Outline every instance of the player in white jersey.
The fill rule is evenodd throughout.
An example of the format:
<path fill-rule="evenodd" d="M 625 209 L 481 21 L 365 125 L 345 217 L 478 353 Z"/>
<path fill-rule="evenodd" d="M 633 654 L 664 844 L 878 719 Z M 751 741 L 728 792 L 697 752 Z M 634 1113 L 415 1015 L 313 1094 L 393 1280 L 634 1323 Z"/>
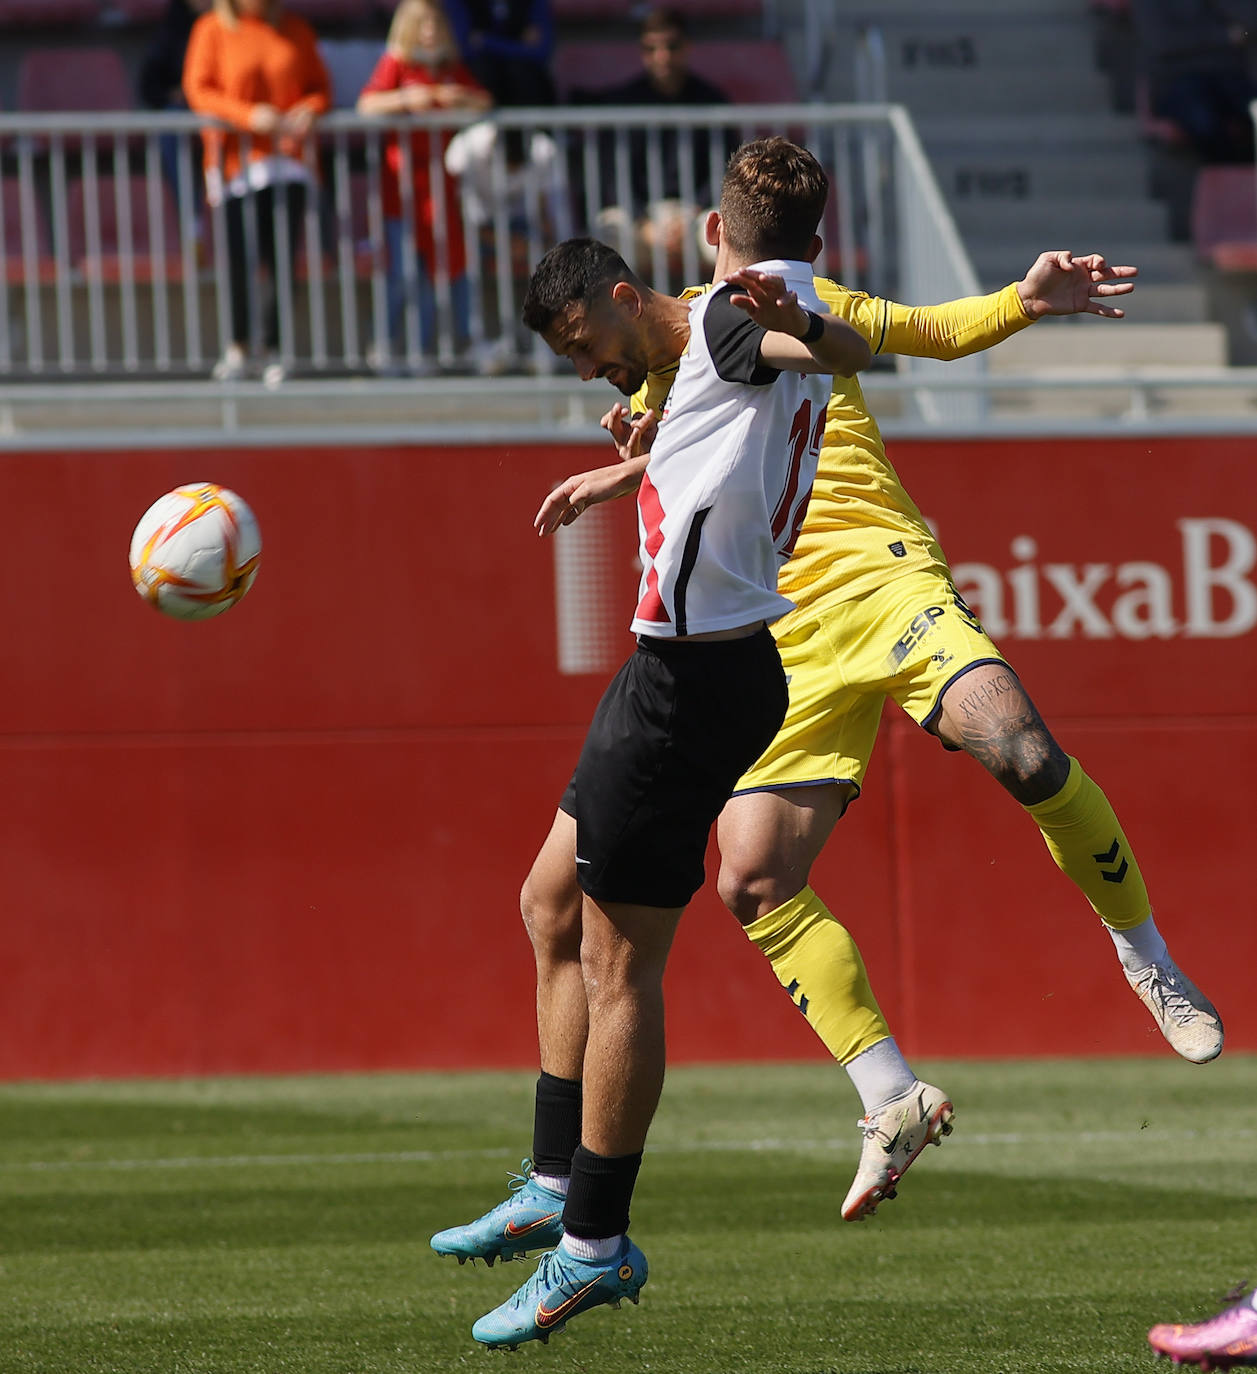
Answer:
<path fill-rule="evenodd" d="M 692 319 L 690 341 L 654 442 L 639 498 L 643 579 L 635 621 L 639 646 L 604 693 L 581 752 L 572 787 L 577 874 L 584 894 L 580 962 L 589 1015 L 582 1076 L 581 1142 L 572 1159 L 562 1211 L 563 1236 L 517 1293 L 473 1325 L 473 1336 L 493 1348 L 547 1337 L 589 1307 L 636 1298 L 648 1274 L 645 1258 L 627 1236 L 629 1206 L 648 1129 L 662 1089 L 664 1058 L 662 974 L 681 912 L 703 881 L 703 858 L 710 830 L 742 773 L 772 740 L 788 704 L 784 674 L 767 623 L 791 607 L 776 591 L 778 569 L 795 538 L 815 469 L 832 373 L 849 375 L 872 360 L 866 340 L 843 321 L 814 311 L 810 265 L 822 246 L 816 234 L 829 183 L 813 156 L 781 137 L 744 145 L 730 162 L 714 227 L 719 287 Z M 646 290 L 614 251 L 591 240 L 570 240 L 547 253 L 531 280 L 523 317 L 560 354 L 577 346 L 586 312 L 614 290 Z"/>
<path fill-rule="evenodd" d="M 774 620 L 793 607 L 776 589 L 778 571 L 794 545 L 814 478 L 830 385 L 826 376 L 778 372 L 759 361 L 761 331 L 735 301 L 743 298 L 732 282 L 701 298 L 691 310 L 691 339 L 670 392 L 637 498 L 643 571 L 638 608 L 631 627 L 637 634 L 678 636 L 722 630 L 757 619 Z M 777 259 L 756 263 L 750 272 L 776 275 L 809 310 L 823 309 L 813 289 L 810 265 Z"/>

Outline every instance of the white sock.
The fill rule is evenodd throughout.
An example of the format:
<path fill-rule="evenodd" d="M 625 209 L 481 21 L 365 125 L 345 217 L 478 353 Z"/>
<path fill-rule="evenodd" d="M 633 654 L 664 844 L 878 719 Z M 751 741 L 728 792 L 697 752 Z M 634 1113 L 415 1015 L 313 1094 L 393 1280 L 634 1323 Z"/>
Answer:
<path fill-rule="evenodd" d="M 561 1176 L 551 1175 L 534 1172 L 531 1177 L 542 1187 L 566 1197 L 570 1182 L 570 1176 Z"/>
<path fill-rule="evenodd" d="M 873 1113 L 887 1103 L 909 1091 L 917 1080 L 892 1037 L 887 1037 L 856 1056 L 844 1065 L 861 1100 L 866 1115 Z"/>
<path fill-rule="evenodd" d="M 559 1248 L 573 1257 L 590 1262 L 612 1259 L 618 1252 L 623 1238 L 622 1234 L 607 1238 L 589 1239 L 574 1237 L 565 1231 L 561 1240 Z"/>
<path fill-rule="evenodd" d="M 1151 914 L 1143 922 L 1134 927 L 1123 930 L 1107 927 L 1124 969 L 1133 973 L 1151 964 L 1169 962 L 1168 950 Z"/>

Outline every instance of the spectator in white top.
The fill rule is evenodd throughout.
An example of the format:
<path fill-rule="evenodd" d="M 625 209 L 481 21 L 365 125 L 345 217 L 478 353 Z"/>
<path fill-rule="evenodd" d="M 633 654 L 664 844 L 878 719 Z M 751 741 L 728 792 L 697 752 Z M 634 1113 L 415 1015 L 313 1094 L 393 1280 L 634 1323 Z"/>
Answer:
<path fill-rule="evenodd" d="M 511 231 L 526 234 L 533 225 L 547 240 L 568 236 L 568 215 L 564 173 L 555 139 L 543 131 L 501 127 L 491 119 L 465 127 L 455 135 L 445 153 L 446 171 L 459 178 L 464 211 L 468 221 L 479 226 L 491 224 L 502 210 Z"/>
<path fill-rule="evenodd" d="M 501 253 L 509 257 L 511 279 L 520 284 L 528 278 L 530 266 L 550 244 L 571 234 L 565 165 L 554 139 L 544 131 L 502 126 L 490 118 L 459 130 L 445 151 L 445 171 L 458 178 L 464 219 L 479 240 L 483 280 L 496 278 Z M 486 375 L 500 374 L 513 366 L 533 348 L 529 333 L 520 322 L 501 318 L 498 338 L 488 338 L 474 350 L 478 369 Z M 481 310 L 478 317 L 488 320 L 490 312 Z"/>

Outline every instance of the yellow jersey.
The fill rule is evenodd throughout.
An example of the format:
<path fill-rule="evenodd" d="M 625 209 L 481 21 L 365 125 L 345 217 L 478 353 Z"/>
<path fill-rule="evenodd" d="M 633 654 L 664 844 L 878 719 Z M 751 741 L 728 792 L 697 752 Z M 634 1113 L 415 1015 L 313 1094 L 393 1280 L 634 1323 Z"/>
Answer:
<path fill-rule="evenodd" d="M 778 577 L 778 590 L 797 604 L 830 595 L 842 600 L 860 597 L 903 573 L 933 567 L 949 575 L 945 556 L 887 458 L 880 431 L 866 404 L 858 377 L 834 377 L 817 473 L 800 538 Z M 848 289 L 829 279 L 813 278 L 820 299 L 866 338 L 873 352 L 951 360 L 986 348 L 1031 324 L 1014 284 L 989 295 L 965 298 L 935 306 L 909 307 Z M 676 372 L 676 365 L 650 376 L 632 400 L 632 412 L 661 411 Z M 691 299 L 709 287 L 683 291 L 681 299 Z"/>

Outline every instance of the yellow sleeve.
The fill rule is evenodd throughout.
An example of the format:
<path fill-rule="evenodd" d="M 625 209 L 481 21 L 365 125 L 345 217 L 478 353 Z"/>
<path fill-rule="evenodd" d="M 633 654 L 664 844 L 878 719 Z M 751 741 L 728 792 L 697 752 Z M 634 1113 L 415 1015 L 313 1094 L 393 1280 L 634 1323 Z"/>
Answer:
<path fill-rule="evenodd" d="M 990 347 L 1033 323 L 1025 311 L 1014 283 L 990 295 L 962 298 L 934 306 L 909 307 L 849 290 L 827 279 L 814 279 L 817 292 L 830 308 L 865 335 L 875 355 L 882 353 L 929 357 L 944 360 L 959 358 Z"/>

